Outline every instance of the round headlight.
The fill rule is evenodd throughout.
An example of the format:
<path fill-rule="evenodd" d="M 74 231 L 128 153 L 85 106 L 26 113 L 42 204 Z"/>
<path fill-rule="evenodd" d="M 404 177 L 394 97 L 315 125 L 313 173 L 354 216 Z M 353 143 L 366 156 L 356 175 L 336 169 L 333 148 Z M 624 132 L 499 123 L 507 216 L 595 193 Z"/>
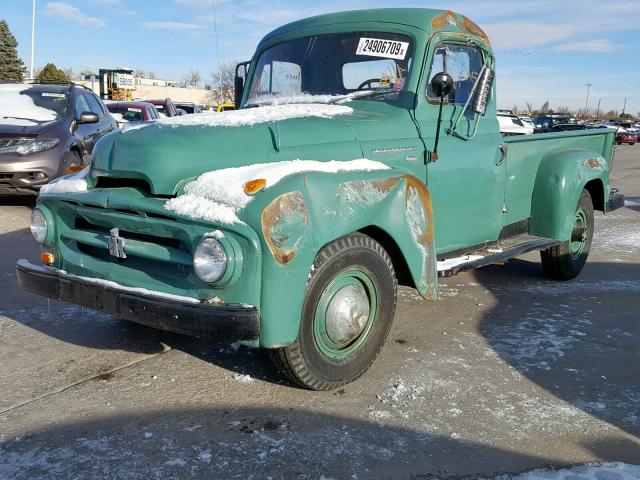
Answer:
<path fill-rule="evenodd" d="M 31 218 L 30 229 L 33 236 L 38 243 L 43 243 L 47 237 L 48 229 L 48 223 L 44 214 L 37 208 L 32 211 Z"/>
<path fill-rule="evenodd" d="M 195 272 L 199 278 L 208 283 L 212 283 L 220 279 L 225 273 L 227 266 L 227 255 L 222 245 L 215 238 L 205 238 L 200 243 L 196 249 L 193 260 Z"/>

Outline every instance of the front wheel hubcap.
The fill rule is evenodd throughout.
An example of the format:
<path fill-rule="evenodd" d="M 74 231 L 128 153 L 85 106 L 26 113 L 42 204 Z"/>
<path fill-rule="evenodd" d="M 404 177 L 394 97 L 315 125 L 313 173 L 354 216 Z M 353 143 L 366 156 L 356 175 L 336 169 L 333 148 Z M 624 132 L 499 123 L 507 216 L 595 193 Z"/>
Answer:
<path fill-rule="evenodd" d="M 329 284 L 322 293 L 315 312 L 314 325 L 315 342 L 318 348 L 325 356 L 337 360 L 345 359 L 365 343 L 375 319 L 377 308 L 377 296 L 374 284 L 366 273 L 358 269 L 349 269 L 339 273 Z"/>

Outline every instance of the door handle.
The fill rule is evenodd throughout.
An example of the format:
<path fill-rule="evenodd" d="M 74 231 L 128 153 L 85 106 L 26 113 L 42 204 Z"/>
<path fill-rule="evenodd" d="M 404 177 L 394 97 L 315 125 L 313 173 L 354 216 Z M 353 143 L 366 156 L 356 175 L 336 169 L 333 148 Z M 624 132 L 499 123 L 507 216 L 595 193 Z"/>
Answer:
<path fill-rule="evenodd" d="M 496 162 L 496 166 L 501 166 L 505 161 L 508 154 L 509 146 L 505 144 L 502 144 L 498 146 L 498 148 L 500 152 L 500 157 Z"/>

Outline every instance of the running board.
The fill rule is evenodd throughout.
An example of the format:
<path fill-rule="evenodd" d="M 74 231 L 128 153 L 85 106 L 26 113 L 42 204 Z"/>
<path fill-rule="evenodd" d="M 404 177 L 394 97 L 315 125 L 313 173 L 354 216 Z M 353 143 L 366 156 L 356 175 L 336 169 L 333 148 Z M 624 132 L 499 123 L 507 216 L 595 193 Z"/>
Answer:
<path fill-rule="evenodd" d="M 533 236 L 524 234 L 498 241 L 490 245 L 471 251 L 460 257 L 445 259 L 437 262 L 438 277 L 449 277 L 464 271 L 498 263 L 501 263 L 513 258 L 535 250 L 544 250 L 562 243 L 558 240 Z"/>

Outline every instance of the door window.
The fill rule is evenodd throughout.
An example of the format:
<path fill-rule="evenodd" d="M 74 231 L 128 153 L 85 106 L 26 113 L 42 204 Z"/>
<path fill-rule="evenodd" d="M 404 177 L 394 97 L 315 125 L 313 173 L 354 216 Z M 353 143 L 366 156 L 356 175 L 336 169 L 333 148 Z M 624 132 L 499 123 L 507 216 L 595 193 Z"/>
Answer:
<path fill-rule="evenodd" d="M 79 94 L 76 98 L 74 108 L 75 108 L 76 116 L 79 117 L 82 113 L 91 111 L 90 107 L 87 101 L 87 100 L 83 94 Z"/>
<path fill-rule="evenodd" d="M 93 95 L 89 94 L 85 94 L 86 99 L 88 103 L 91 112 L 92 112 L 96 114 L 100 117 L 104 116 L 104 113 L 97 99 Z"/>
<path fill-rule="evenodd" d="M 476 47 L 461 44 L 449 43 L 438 46 L 434 54 L 429 81 L 427 88 L 427 97 L 429 101 L 438 102 L 441 100 L 433 92 L 431 86 L 431 81 L 434 76 L 441 72 L 446 72 L 453 78 L 455 87 L 445 102 L 452 104 L 461 105 L 465 104 L 478 77 L 483 65 L 483 57 L 481 51 Z"/>

